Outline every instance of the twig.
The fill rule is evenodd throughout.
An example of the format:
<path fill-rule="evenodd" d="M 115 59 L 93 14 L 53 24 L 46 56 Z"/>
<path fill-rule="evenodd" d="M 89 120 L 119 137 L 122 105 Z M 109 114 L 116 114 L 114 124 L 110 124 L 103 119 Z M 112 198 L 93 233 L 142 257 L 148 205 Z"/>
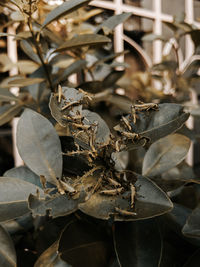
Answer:
<path fill-rule="evenodd" d="M 49 86 L 52 92 L 54 92 L 54 90 L 50 75 L 46 64 L 45 64 L 42 54 L 42 52 L 38 43 L 37 39 L 33 30 L 32 24 L 31 9 L 30 7 L 30 11 L 28 21 L 28 26 L 30 30 L 33 40 L 37 53 L 38 57 L 39 57 L 45 72 L 47 80 L 48 80 Z"/>

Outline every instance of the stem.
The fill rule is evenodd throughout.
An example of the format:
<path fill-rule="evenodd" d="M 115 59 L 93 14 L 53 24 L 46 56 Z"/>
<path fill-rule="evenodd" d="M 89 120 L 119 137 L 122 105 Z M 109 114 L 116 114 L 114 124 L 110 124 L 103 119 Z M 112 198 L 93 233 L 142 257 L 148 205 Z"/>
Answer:
<path fill-rule="evenodd" d="M 49 86 L 52 92 L 54 92 L 54 90 L 50 75 L 46 64 L 45 64 L 39 44 L 37 40 L 34 32 L 33 29 L 31 19 L 32 21 L 31 14 L 28 19 L 28 24 L 30 31 L 31 32 L 34 43 L 37 53 L 37 54 L 39 57 L 45 72 L 47 80 L 48 80 Z"/>

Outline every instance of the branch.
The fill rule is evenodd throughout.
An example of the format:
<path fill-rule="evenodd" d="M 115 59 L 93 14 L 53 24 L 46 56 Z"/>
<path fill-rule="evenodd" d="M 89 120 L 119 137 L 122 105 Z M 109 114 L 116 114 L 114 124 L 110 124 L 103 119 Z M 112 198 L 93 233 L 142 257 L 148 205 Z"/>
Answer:
<path fill-rule="evenodd" d="M 32 35 L 33 40 L 37 53 L 37 54 L 39 57 L 45 72 L 47 80 L 48 80 L 49 86 L 52 92 L 54 92 L 54 89 L 51 79 L 47 66 L 44 61 L 40 47 L 36 37 L 34 31 L 33 31 L 31 14 L 30 13 L 28 20 L 28 24 L 30 31 Z"/>

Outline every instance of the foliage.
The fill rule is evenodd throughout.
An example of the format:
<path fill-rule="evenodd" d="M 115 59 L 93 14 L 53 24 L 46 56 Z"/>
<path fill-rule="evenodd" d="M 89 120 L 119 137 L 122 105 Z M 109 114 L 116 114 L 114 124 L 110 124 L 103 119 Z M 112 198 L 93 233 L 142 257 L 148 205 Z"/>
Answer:
<path fill-rule="evenodd" d="M 19 24 L 15 37 L 21 50 L 29 59 L 16 63 L 20 71 L 19 75 L 4 79 L 0 85 L 0 125 L 6 124 L 15 116 L 20 115 L 17 131 L 17 146 L 25 165 L 7 171 L 0 179 L 0 248 L 1 252 L 0 261 L 2 266 L 26 266 L 31 264 L 35 266 L 92 266 L 149 266 L 195 266 L 199 261 L 199 189 L 200 180 L 184 160 L 190 147 L 190 137 L 184 125 L 189 116 L 180 103 L 174 103 L 174 99 L 181 103 L 182 87 L 173 89 L 177 92 L 176 97 L 168 97 L 170 103 L 164 103 L 165 96 L 158 102 L 153 101 L 155 91 L 146 92 L 146 86 L 140 97 L 153 103 L 134 103 L 127 97 L 118 95 L 116 90 L 124 73 L 124 64 L 117 63 L 116 58 L 124 53 L 114 54 L 112 44 L 112 34 L 114 27 L 128 19 L 130 13 L 111 17 L 96 28 L 85 22 L 95 14 L 100 14 L 99 10 L 88 10 L 88 0 L 70 0 L 44 14 L 50 7 L 42 1 L 12 1 L 0 4 L 9 11 L 17 6 L 18 10 L 8 16 L 10 25 L 17 20 Z M 156 76 L 151 73 L 151 79 L 160 77 L 168 72 L 176 76 L 172 81 L 187 80 L 174 62 L 165 61 L 160 64 L 152 67 L 152 72 L 157 70 Z M 196 30 L 188 29 L 191 25 L 175 22 L 171 25 L 179 39 L 178 30 L 183 34 L 190 34 L 197 46 Z M 54 33 L 58 19 L 63 20 L 67 25 L 63 35 Z M 13 65 L 4 54 L 1 71 L 8 71 Z M 15 96 L 8 90 L 15 86 L 20 87 L 19 95 Z M 78 80 L 72 82 L 69 76 L 78 72 Z M 186 198 L 187 194 L 191 197 L 190 202 Z M 37 20 L 34 15 L 37 10 L 38 14 Z M 8 35 L 2 31 L 1 37 Z M 175 256 L 174 249 L 178 250 Z"/>

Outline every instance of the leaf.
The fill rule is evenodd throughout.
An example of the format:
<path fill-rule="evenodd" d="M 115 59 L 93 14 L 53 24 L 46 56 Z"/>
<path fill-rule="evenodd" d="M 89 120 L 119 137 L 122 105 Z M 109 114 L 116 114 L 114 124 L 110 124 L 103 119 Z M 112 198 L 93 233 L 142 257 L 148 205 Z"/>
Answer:
<path fill-rule="evenodd" d="M 182 106 L 178 104 L 166 103 L 164 104 L 159 104 L 158 106 L 158 110 L 141 111 L 136 114 L 137 116 L 136 124 L 132 123 L 132 132 L 136 133 L 140 135 L 140 137 L 145 137 L 150 140 L 151 143 L 155 142 L 155 141 L 172 133 L 178 130 L 188 118 L 189 114 L 184 112 Z M 113 128 L 116 130 L 120 130 L 120 125 L 118 125 Z M 131 116 L 130 115 L 126 116 L 131 120 Z"/>
<path fill-rule="evenodd" d="M 162 174 L 164 172 L 174 167 L 180 163 L 186 156 L 190 147 L 190 139 L 183 135 L 179 134 L 172 134 L 170 135 L 160 139 L 151 145 L 145 155 L 143 163 L 142 174 L 150 177 Z"/>
<path fill-rule="evenodd" d="M 183 266 L 184 267 L 199 267 L 200 257 L 200 249 L 197 249 L 195 252 Z"/>
<path fill-rule="evenodd" d="M 62 16 L 66 16 L 68 14 L 72 12 L 89 3 L 91 1 L 89 0 L 71 0 L 67 2 L 65 2 L 50 12 L 47 16 L 43 24 L 42 23 L 42 28 L 46 27 L 49 24 L 53 21 L 58 19 L 62 17 Z"/>
<path fill-rule="evenodd" d="M 34 263 L 34 267 L 43 267 L 47 266 L 62 267 L 72 267 L 72 266 L 68 264 L 62 260 L 61 260 L 59 255 L 58 252 L 58 241 L 54 243 L 51 246 L 43 252 L 37 260 L 35 264 Z"/>
<path fill-rule="evenodd" d="M 19 99 L 7 89 L 1 88 L 0 89 L 0 100 L 3 101 L 10 101 L 8 102 L 13 101 L 19 101 Z"/>
<path fill-rule="evenodd" d="M 187 183 L 195 183 L 199 184 L 200 182 L 200 178 L 196 177 L 193 170 L 191 166 L 187 165 L 187 163 L 183 161 L 183 162 L 178 165 L 179 166 L 174 167 L 166 172 L 162 173 L 156 180 L 154 177 L 154 180 L 157 184 L 160 187 L 165 191 L 170 191 L 174 190 Z"/>
<path fill-rule="evenodd" d="M 17 261 L 17 259 L 14 245 L 12 240 L 10 236 L 4 228 L 0 225 L 0 261 L 0 265 L 6 267 L 16 267 Z"/>
<path fill-rule="evenodd" d="M 39 57 L 35 52 L 33 49 L 33 48 L 29 41 L 25 40 L 23 40 L 20 42 L 20 46 L 21 48 L 27 56 L 37 63 L 40 64 L 41 64 L 41 61 Z"/>
<path fill-rule="evenodd" d="M 81 221 L 76 221 L 78 222 L 73 222 L 67 225 L 62 234 L 59 242 L 59 246 L 58 250 L 61 258 L 70 264 L 74 267 L 86 266 L 89 267 L 98 267 L 107 266 L 110 256 L 109 242 L 106 235 L 105 231 L 100 230 L 97 226 L 87 222 Z"/>
<path fill-rule="evenodd" d="M 128 19 L 132 14 L 133 13 L 121 13 L 123 14 L 115 15 L 110 17 L 106 20 L 100 25 L 96 28 L 95 33 L 98 33 L 102 28 L 104 32 L 104 34 L 108 35 L 116 26 L 122 23 Z"/>
<path fill-rule="evenodd" d="M 140 221 L 132 222 L 128 222 L 124 223 L 120 222 L 115 223 L 114 228 L 114 243 L 115 249 L 120 266 L 125 267 L 131 267 L 136 266 L 147 267 L 145 266 L 152 267 L 159 266 L 160 257 L 162 248 L 162 244 L 159 227 L 156 221 L 152 219 Z"/>
<path fill-rule="evenodd" d="M 124 112 L 122 113 L 130 113 L 132 102 L 129 98 L 125 96 L 115 95 L 111 95 L 105 100 L 109 103 L 110 103 L 115 106 L 120 110 Z"/>
<path fill-rule="evenodd" d="M 113 87 L 114 84 L 124 75 L 125 71 L 113 71 L 108 75 L 107 75 L 103 82 L 102 87 L 103 85 L 103 88 Z"/>
<path fill-rule="evenodd" d="M 69 40 L 65 42 L 53 52 L 61 52 L 67 50 L 76 48 L 86 46 L 92 46 L 101 45 L 101 46 L 107 43 L 111 42 L 111 40 L 107 37 L 102 35 L 96 34 L 80 34 L 82 35 L 78 35 Z"/>
<path fill-rule="evenodd" d="M 30 85 L 29 85 L 23 89 L 29 91 L 31 95 L 36 101 L 40 101 L 40 97 L 41 98 L 44 93 L 45 95 L 45 89 L 49 90 L 46 88 L 46 84 L 45 81 L 41 83 L 37 83 Z M 45 72 L 43 66 L 42 66 L 38 68 L 35 71 L 29 75 L 29 78 L 33 79 L 38 78 L 44 79 L 42 78 L 45 77 Z M 50 67 L 48 68 L 49 72 L 51 72 L 51 68 Z"/>
<path fill-rule="evenodd" d="M 168 225 L 169 226 L 174 230 L 177 232 L 182 235 L 181 230 L 185 224 L 188 217 L 191 213 L 191 209 L 188 208 L 176 203 L 174 203 L 174 207 L 173 208 L 169 213 L 165 214 L 163 218 Z"/>
<path fill-rule="evenodd" d="M 41 182 L 40 181 L 40 177 L 30 170 L 28 167 L 24 166 L 20 166 L 11 169 L 5 172 L 3 176 L 7 177 L 11 177 L 21 179 L 28 182 L 38 186 L 42 188 Z"/>
<path fill-rule="evenodd" d="M 22 106 L 18 104 L 13 105 L 9 104 L 7 104 L 5 105 L 0 107 L 0 126 L 8 122 L 20 112 L 22 108 Z"/>
<path fill-rule="evenodd" d="M 25 74 L 30 74 L 34 72 L 38 67 L 38 64 L 34 62 L 31 60 L 18 60 L 18 63 L 17 61 L 16 65 L 18 68 L 20 73 Z"/>
<path fill-rule="evenodd" d="M 15 11 L 11 13 L 10 17 L 14 22 L 18 22 L 23 21 L 25 20 L 25 16 L 23 16 L 23 14 L 19 11 Z"/>
<path fill-rule="evenodd" d="M 81 102 L 83 101 L 84 95 L 80 91 L 75 89 L 76 88 L 63 87 L 62 90 L 62 95 L 64 96 L 64 100 L 62 97 L 60 104 L 58 101 L 58 97 L 54 94 L 52 93 L 50 98 L 49 107 L 50 108 L 52 117 L 62 126 L 65 127 L 70 123 L 64 118 L 64 115 L 68 115 L 72 117 L 78 115 L 75 113 L 80 112 L 80 114 L 82 110 L 82 106 Z M 67 108 L 63 110 L 63 107 L 70 103 L 75 103 L 75 105 L 70 107 L 70 109 L 67 109 Z M 77 102 L 80 102 L 80 105 L 77 105 Z"/>
<path fill-rule="evenodd" d="M 3 80 L 0 84 L 0 88 L 4 88 L 5 89 L 6 88 L 10 88 L 11 87 L 8 83 L 13 80 L 20 79 L 24 79 L 24 76 L 20 75 L 13 75 L 15 76 L 11 76 L 4 79 Z"/>
<path fill-rule="evenodd" d="M 182 230 L 182 231 L 185 236 L 192 237 L 198 239 L 200 239 L 200 227 L 199 223 L 200 219 L 200 206 L 197 206 L 192 212 L 190 216 L 188 218 Z"/>
<path fill-rule="evenodd" d="M 14 37 L 18 36 L 14 34 L 4 33 L 1 32 L 0 35 L 0 37 L 7 37 L 8 36 Z"/>
<path fill-rule="evenodd" d="M 133 172 L 129 171 L 129 176 L 130 176 L 128 181 L 134 183 L 134 180 L 137 179 L 134 185 L 136 189 L 135 206 L 134 210 L 132 210 L 138 214 L 131 216 L 123 216 L 117 213 L 115 209 L 117 207 L 123 210 L 133 211 L 130 210 L 131 192 L 127 191 L 120 195 L 112 196 L 108 196 L 101 194 L 97 192 L 92 195 L 89 200 L 84 203 L 79 204 L 79 209 L 83 212 L 90 216 L 100 219 L 107 220 L 112 216 L 117 221 L 132 221 L 146 219 L 155 217 L 170 211 L 173 206 L 171 202 L 165 193 L 155 184 L 147 178 Z M 91 181 L 87 178 L 86 182 L 82 184 L 86 191 L 86 187 L 95 185 L 97 181 L 94 176 Z"/>
<path fill-rule="evenodd" d="M 63 82 L 67 80 L 67 79 L 70 75 L 79 71 L 85 67 L 86 65 L 86 61 L 84 60 L 78 60 L 76 61 L 66 68 L 63 73 L 59 76 L 55 82 L 54 82 L 56 85 Z"/>
<path fill-rule="evenodd" d="M 107 124 L 106 123 L 97 113 L 89 111 L 90 110 L 82 110 L 82 114 L 81 112 L 82 118 L 83 116 L 82 123 L 85 125 L 90 125 L 91 127 L 95 127 L 93 126 L 96 125 L 96 130 L 94 129 L 96 131 L 95 136 L 94 144 L 96 148 L 101 148 L 109 144 L 110 140 L 110 130 Z M 75 139 L 78 144 L 86 149 L 89 149 L 90 147 L 90 135 L 89 135 L 85 132 L 81 132 Z"/>
<path fill-rule="evenodd" d="M 0 222 L 5 221 L 17 218 L 29 212 L 28 205 L 28 197 L 30 193 L 35 194 L 38 189 L 42 196 L 43 195 L 43 191 L 38 187 L 28 182 L 26 182 L 20 179 L 14 178 L 4 177 L 0 177 Z"/>
<path fill-rule="evenodd" d="M 16 78 L 16 79 L 9 82 L 8 81 L 8 86 L 13 87 L 23 87 L 39 83 L 43 82 L 46 79 L 42 78 L 26 78 L 22 79 L 24 78 L 19 79 L 21 78 Z"/>
<path fill-rule="evenodd" d="M 26 164 L 32 171 L 38 175 L 44 175 L 47 181 L 56 185 L 57 181 L 57 177 L 60 178 L 62 174 L 62 154 L 60 141 L 55 129 L 51 123 L 44 117 L 38 113 L 34 111 L 29 109 L 25 109 L 25 110 L 20 118 L 17 129 L 17 145 L 19 153 Z"/>
<path fill-rule="evenodd" d="M 45 216 L 48 210 L 48 215 L 52 217 L 52 218 L 56 218 L 61 216 L 65 216 L 70 214 L 74 212 L 78 209 L 78 204 L 82 202 L 85 197 L 85 195 L 82 191 L 77 199 L 69 198 L 69 196 L 65 194 L 63 195 L 59 194 L 59 193 L 52 196 L 51 197 L 47 196 L 45 200 L 44 199 L 40 199 L 32 194 L 29 197 L 28 201 L 29 205 L 29 209 L 31 210 L 33 217 L 40 216 Z"/>

